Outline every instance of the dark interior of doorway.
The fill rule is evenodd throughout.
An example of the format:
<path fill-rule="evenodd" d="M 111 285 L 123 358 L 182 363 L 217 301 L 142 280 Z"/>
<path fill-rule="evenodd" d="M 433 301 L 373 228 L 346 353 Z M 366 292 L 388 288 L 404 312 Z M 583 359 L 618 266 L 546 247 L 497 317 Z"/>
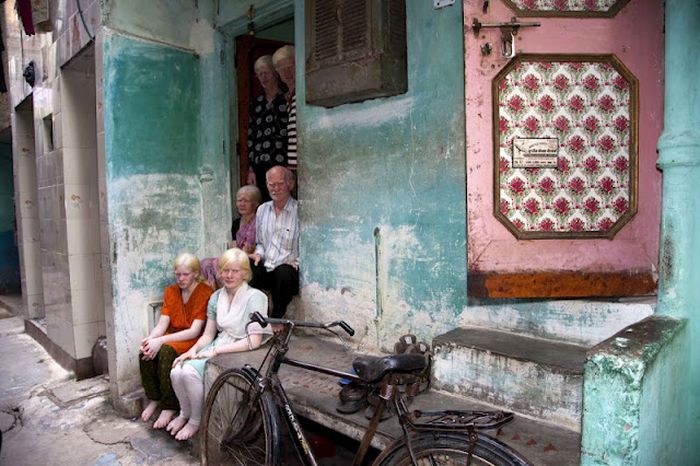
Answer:
<path fill-rule="evenodd" d="M 251 100 L 263 92 L 262 88 L 256 77 L 253 69 L 255 61 L 263 55 L 271 55 L 280 47 L 290 42 L 262 38 L 251 35 L 242 35 L 235 38 L 236 54 L 235 58 L 237 74 L 237 88 L 238 140 L 236 146 L 236 151 L 239 162 L 240 186 L 244 185 L 248 167 L 248 138 L 249 108 Z"/>

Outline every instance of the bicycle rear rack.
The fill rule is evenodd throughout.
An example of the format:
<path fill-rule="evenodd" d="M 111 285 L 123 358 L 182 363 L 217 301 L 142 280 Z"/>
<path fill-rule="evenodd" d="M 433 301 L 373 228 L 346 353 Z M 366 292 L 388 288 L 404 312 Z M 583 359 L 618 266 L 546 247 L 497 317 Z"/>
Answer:
<path fill-rule="evenodd" d="M 415 410 L 407 414 L 407 420 L 418 430 L 425 429 L 451 431 L 461 431 L 484 430 L 496 429 L 513 420 L 513 413 L 497 411 L 463 411 L 459 410 L 425 411 Z"/>

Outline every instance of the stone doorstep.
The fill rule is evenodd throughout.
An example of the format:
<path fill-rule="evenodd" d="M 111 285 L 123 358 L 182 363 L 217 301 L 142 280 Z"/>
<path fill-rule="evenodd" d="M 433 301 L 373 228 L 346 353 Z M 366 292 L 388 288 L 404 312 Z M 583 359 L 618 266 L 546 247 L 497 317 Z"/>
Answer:
<path fill-rule="evenodd" d="M 340 388 L 337 378 L 293 367 L 283 366 L 279 374 L 292 403 L 296 413 L 355 440 L 360 440 L 369 422 L 362 412 L 351 415 L 342 415 L 335 410 Z M 575 431 L 518 416 L 515 420 L 497 432 L 489 433 L 522 453 L 535 465 L 552 466 L 579 465 L 580 435 Z M 315 337 L 301 336 L 292 339 L 288 356 L 294 359 L 307 361 L 341 370 L 350 370 L 353 359 L 360 354 L 337 343 Z M 459 396 L 432 389 L 415 398 L 411 406 L 416 409 L 440 409 L 489 410 L 493 407 Z M 205 383 L 208 390 L 218 374 L 227 369 L 248 364 L 254 367 L 259 367 L 268 346 L 252 352 L 221 355 L 211 359 L 206 368 Z M 381 423 L 373 442 L 374 448 L 383 448 L 400 435 L 400 426 L 394 418 Z"/>
<path fill-rule="evenodd" d="M 582 402 L 583 369 L 587 351 L 586 347 L 533 338 L 512 333 L 479 328 L 458 328 L 435 338 L 433 342 L 434 368 L 433 373 L 436 388 L 472 398 L 563 426 L 572 430 L 580 430 Z"/>

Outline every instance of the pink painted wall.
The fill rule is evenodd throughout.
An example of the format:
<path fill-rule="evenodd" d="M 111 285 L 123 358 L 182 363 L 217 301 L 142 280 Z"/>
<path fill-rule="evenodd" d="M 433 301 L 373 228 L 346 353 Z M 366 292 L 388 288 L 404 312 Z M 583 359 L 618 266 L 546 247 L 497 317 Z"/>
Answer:
<path fill-rule="evenodd" d="M 472 18 L 477 18 L 483 23 L 509 21 L 515 14 L 499 0 L 491 0 L 487 14 L 482 13 L 482 2 L 464 1 L 465 45 L 465 72 L 468 241 L 469 270 L 488 272 L 557 271 L 580 271 L 599 272 L 655 270 L 658 260 L 661 182 L 661 174 L 656 168 L 656 144 L 662 130 L 663 114 L 663 10 L 661 0 L 632 0 L 613 18 L 566 18 L 518 17 L 521 22 L 541 22 L 541 27 L 521 28 L 516 37 L 516 48 L 519 53 L 615 54 L 639 80 L 639 170 L 638 213 L 613 239 L 517 240 L 493 215 L 493 166 L 491 80 L 507 62 L 500 54 L 500 31 L 496 29 L 482 29 L 476 38 L 471 28 Z M 494 49 L 490 56 L 483 56 L 479 48 L 488 41 Z"/>

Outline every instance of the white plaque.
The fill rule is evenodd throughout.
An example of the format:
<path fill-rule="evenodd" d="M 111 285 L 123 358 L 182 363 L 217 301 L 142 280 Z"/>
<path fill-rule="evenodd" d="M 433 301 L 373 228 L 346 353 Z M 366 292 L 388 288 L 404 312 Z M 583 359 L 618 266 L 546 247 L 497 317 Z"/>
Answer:
<path fill-rule="evenodd" d="M 558 138 L 514 138 L 513 143 L 513 158 L 512 162 L 514 168 L 556 168 L 559 146 Z"/>

